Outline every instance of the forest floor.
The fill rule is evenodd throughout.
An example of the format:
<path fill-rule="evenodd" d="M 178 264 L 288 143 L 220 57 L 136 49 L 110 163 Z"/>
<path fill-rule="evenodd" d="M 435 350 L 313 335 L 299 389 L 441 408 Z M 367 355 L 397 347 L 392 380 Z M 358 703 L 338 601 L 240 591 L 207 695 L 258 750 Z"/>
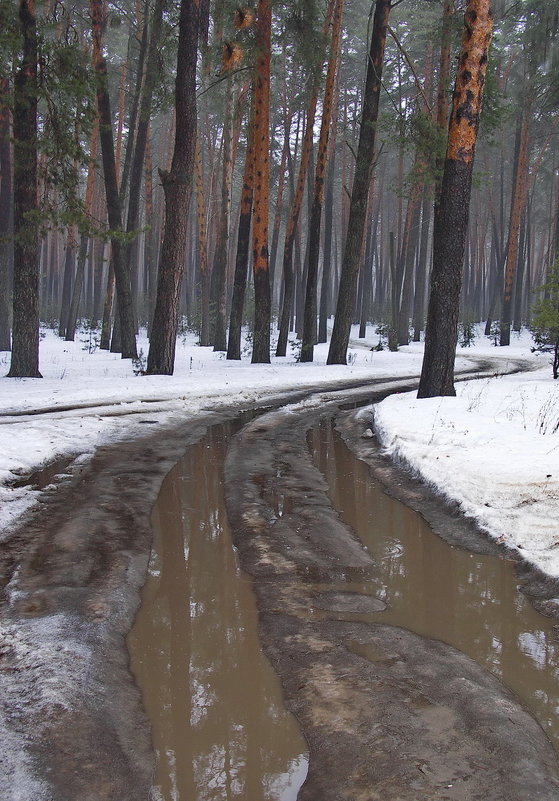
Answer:
<path fill-rule="evenodd" d="M 319 348 L 314 365 L 298 364 L 294 356 L 263 366 L 226 362 L 221 355 L 196 347 L 190 336 L 178 350 L 176 375 L 171 378 L 136 376 L 130 363 L 95 349 L 88 334 L 82 342 L 64 343 L 48 330 L 41 344 L 43 379 L 0 379 L 0 467 L 1 535 L 4 543 L 1 661 L 3 770 L 6 777 L 0 797 L 7 800 L 128 799 L 145 797 L 153 764 L 147 729 L 137 692 L 128 673 L 124 637 L 132 622 L 149 556 L 149 513 L 164 475 L 207 425 L 234 414 L 236 409 L 278 404 L 283 392 L 343 387 L 419 375 L 422 346 L 410 346 L 395 354 L 370 350 L 379 338 L 375 334 L 352 347 L 348 367 L 325 367 L 326 352 Z M 423 402 L 419 413 L 413 395 L 393 396 L 375 408 L 375 426 L 384 445 L 408 468 L 463 506 L 463 511 L 493 537 L 499 548 L 514 546 L 553 576 L 558 575 L 552 521 L 557 519 L 558 437 L 556 423 L 559 400 L 546 357 L 530 356 L 529 339 L 521 338 L 509 349 L 496 349 L 486 341 L 479 348 L 460 350 L 458 366 L 476 369 L 481 360 L 498 358 L 493 377 L 460 386 L 458 398 Z M 504 708 L 516 731 L 529 732 L 511 751 L 510 774 L 513 785 L 523 769 L 516 769 L 523 748 L 535 782 L 528 791 L 522 780 L 508 797 L 558 797 L 557 771 L 542 732 L 537 735 L 496 686 L 486 687 L 495 709 Z M 408 663 L 413 652 L 428 685 L 434 679 L 429 667 L 442 655 L 406 636 L 388 646 L 387 664 Z M 331 698 L 331 720 L 340 716 L 342 701 L 359 710 L 367 699 L 361 695 Z M 427 718 L 427 728 L 444 738 L 452 707 Z M 360 643 L 366 633 L 337 620 L 338 636 Z M 299 635 L 280 627 L 267 645 L 272 651 L 279 641 L 296 643 Z M 507 378 L 500 375 L 520 360 L 531 371 Z M 326 761 L 335 760 L 341 734 L 331 739 L 329 753 L 319 744 Z M 469 457 L 470 480 L 451 486 L 448 474 L 463 474 Z M 402 798 L 397 789 L 379 784 L 379 799 Z M 360 411 L 356 423 L 368 435 L 372 411 Z M 373 798 L 364 787 L 357 775 L 352 799 Z M 302 649 L 315 661 L 314 671 L 324 672 L 316 649 L 306 647 Z M 490 796 L 448 794 L 441 783 L 440 798 L 485 798 Z M 467 746 L 462 758 L 478 765 L 478 756 Z M 317 709 L 307 705 L 300 714 L 316 721 Z M 504 731 L 498 720 L 484 721 L 482 727 Z M 352 686 L 374 679 L 358 672 Z M 345 657 L 338 666 L 328 662 L 327 670 L 344 671 Z M 513 471 L 500 483 L 502 463 Z M 484 456 L 481 471 L 471 453 Z M 528 743 L 534 740 L 538 770 Z M 472 675 L 469 687 L 486 681 Z M 453 450 L 459 459 L 448 469 Z M 505 758 L 501 745 L 494 752 Z M 548 784 L 548 795 L 538 794 Z"/>

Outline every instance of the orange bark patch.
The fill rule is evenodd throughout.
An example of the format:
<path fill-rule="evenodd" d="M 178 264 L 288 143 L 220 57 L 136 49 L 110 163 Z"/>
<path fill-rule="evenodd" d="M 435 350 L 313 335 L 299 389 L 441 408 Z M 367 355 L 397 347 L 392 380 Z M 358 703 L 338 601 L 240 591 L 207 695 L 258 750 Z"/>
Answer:
<path fill-rule="evenodd" d="M 473 160 L 482 99 L 483 88 L 487 66 L 487 55 L 492 33 L 492 17 L 490 9 L 490 0 L 469 0 L 465 16 L 465 24 L 454 92 L 447 151 L 447 158 L 468 163 Z"/>

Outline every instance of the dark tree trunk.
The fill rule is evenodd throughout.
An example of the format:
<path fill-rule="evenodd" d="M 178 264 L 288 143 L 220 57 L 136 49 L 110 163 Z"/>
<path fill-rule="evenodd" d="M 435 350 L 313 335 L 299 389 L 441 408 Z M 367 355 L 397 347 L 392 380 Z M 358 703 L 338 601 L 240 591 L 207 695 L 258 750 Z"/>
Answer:
<path fill-rule="evenodd" d="M 13 241 L 12 237 L 13 219 L 12 194 L 13 190 L 12 181 L 12 166 L 10 142 L 10 117 L 9 106 L 7 100 L 9 87 L 8 78 L 0 78 L 0 351 L 9 351 L 11 347 L 10 322 L 10 306 L 9 301 L 11 289 L 11 273 L 13 265 Z"/>
<path fill-rule="evenodd" d="M 84 280 L 85 266 L 87 256 L 88 242 L 88 238 L 86 234 L 82 234 L 81 237 L 75 279 L 70 306 L 68 311 L 68 315 L 65 336 L 66 341 L 74 341 L 80 303 Z"/>
<path fill-rule="evenodd" d="M 9 377 L 41 377 L 39 370 L 39 241 L 37 183 L 37 61 L 38 53 L 36 23 L 33 0 L 20 0 L 19 14 L 23 44 L 22 59 L 14 81 L 13 133 L 14 147 L 14 283 L 13 308 L 13 339 Z"/>
<path fill-rule="evenodd" d="M 433 264 L 423 364 L 418 394 L 420 398 L 455 394 L 454 383 L 454 369 L 459 305 L 475 150 L 492 24 L 490 0 L 467 0 L 464 30 L 456 77 L 446 156 L 440 195 L 435 207 L 433 250 Z"/>
<path fill-rule="evenodd" d="M 211 278 L 210 292 L 211 324 L 211 337 L 214 351 L 225 351 L 227 347 L 226 338 L 226 328 L 227 268 L 229 251 L 230 231 L 232 168 L 233 114 L 233 93 L 232 78 L 230 75 L 227 80 L 225 117 L 223 128 L 223 153 L 221 199 L 218 228 Z"/>
<path fill-rule="evenodd" d="M 527 96 L 520 113 L 518 128 L 513 191 L 511 203 L 510 220 L 505 264 L 503 300 L 500 327 L 500 346 L 506 346 L 510 344 L 510 333 L 513 303 L 513 295 L 514 279 L 518 260 L 521 219 L 526 203 L 530 151 L 529 147 L 532 106 L 531 98 Z"/>
<path fill-rule="evenodd" d="M 143 17 L 140 44 L 137 61 L 135 65 L 136 80 L 128 122 L 128 132 L 121 178 L 119 190 L 121 206 L 123 207 L 128 190 L 134 145 L 138 123 L 139 110 L 145 63 L 148 46 L 148 30 L 147 19 L 149 7 L 149 0 L 144 0 Z M 132 50 L 131 43 L 136 42 L 137 34 L 131 29 L 129 39 L 129 57 Z M 120 152 L 121 140 L 119 136 L 117 151 L 120 161 Z M 119 122 L 122 123 L 123 115 L 121 114 Z"/>
<path fill-rule="evenodd" d="M 152 14 L 151 31 L 147 56 L 145 81 L 141 97 L 138 116 L 138 126 L 130 173 L 130 186 L 126 230 L 130 234 L 138 228 L 140 215 L 140 194 L 144 165 L 144 161 L 149 132 L 149 128 L 153 95 L 157 81 L 160 77 L 158 65 L 163 12 L 166 5 L 166 0 L 156 0 Z M 134 242 L 129 242 L 126 247 L 126 268 L 129 275 L 133 275 L 133 267 L 137 270 L 134 257 L 137 253 L 137 235 Z M 137 302 L 137 295 L 133 292 L 132 301 L 135 310 Z"/>
<path fill-rule="evenodd" d="M 233 360 L 239 360 L 241 356 L 241 331 L 246 284 L 247 280 L 250 245 L 250 234 L 253 199 L 254 177 L 254 149 L 253 145 L 254 113 L 254 100 L 251 106 L 251 114 L 243 179 L 238 230 L 237 249 L 230 317 L 227 358 Z"/>
<path fill-rule="evenodd" d="M 70 307 L 72 296 L 72 287 L 76 262 L 76 230 L 73 226 L 68 229 L 64 266 L 62 294 L 61 303 L 59 325 L 59 337 L 66 337 Z"/>
<path fill-rule="evenodd" d="M 254 187 L 253 202 L 254 210 L 252 243 L 253 251 L 253 268 L 255 299 L 255 309 L 253 337 L 252 363 L 270 363 L 270 340 L 271 298 L 269 276 L 268 237 L 269 189 L 269 127 L 270 93 L 271 29 L 271 7 L 270 0 L 259 0 L 257 11 L 257 23 L 256 42 L 258 53 L 254 93 L 255 110 L 253 131 L 254 141 Z"/>
<path fill-rule="evenodd" d="M 94 66 L 97 80 L 97 103 L 99 118 L 99 136 L 102 155 L 107 213 L 111 237 L 112 259 L 117 295 L 117 304 L 121 333 L 121 352 L 123 358 L 137 358 L 134 317 L 129 275 L 126 267 L 124 247 L 122 241 L 122 226 L 121 209 L 116 171 L 112 122 L 108 85 L 107 64 L 102 55 L 102 38 L 105 24 L 103 0 L 90 0 L 90 7 L 93 35 Z"/>
<path fill-rule="evenodd" d="M 325 227 L 324 236 L 323 269 L 321 287 L 319 314 L 318 343 L 327 343 L 327 323 L 330 312 L 332 293 L 332 243 L 334 219 L 333 215 L 334 199 L 334 183 L 335 147 L 331 151 L 326 181 L 325 198 Z M 335 134 L 335 127 L 332 133 Z"/>
<path fill-rule="evenodd" d="M 417 244 L 419 237 L 419 230 L 421 206 L 421 197 L 423 189 L 423 182 L 415 180 L 412 186 L 407 206 L 402 249 L 400 257 L 400 273 L 402 280 L 397 332 L 398 340 L 398 345 L 409 345 L 409 334 L 410 314 L 412 302 Z M 419 166 L 419 159 L 416 159 L 415 168 Z"/>
<path fill-rule="evenodd" d="M 147 365 L 147 373 L 170 375 L 174 372 L 174 364 L 178 323 L 180 291 L 186 253 L 188 209 L 193 180 L 196 133 L 196 72 L 199 14 L 199 3 L 195 0 L 181 0 L 175 93 L 176 125 L 174 150 L 170 173 L 161 173 L 165 199 L 165 225 L 159 263 L 157 294 Z"/>
<path fill-rule="evenodd" d="M 391 0 L 376 0 L 365 87 L 360 131 L 347 234 L 346 238 L 334 325 L 328 356 L 327 364 L 345 364 L 356 294 L 357 282 L 367 210 L 369 190 L 374 162 L 375 144 L 385 46 L 388 23 L 391 7 Z"/>
<path fill-rule="evenodd" d="M 198 134 L 195 149 L 195 167 L 196 201 L 197 231 L 198 251 L 197 250 L 200 281 L 200 336 L 199 341 L 201 346 L 207 346 L 211 345 L 210 330 L 210 280 L 207 250 L 208 244 L 207 240 L 206 207 L 204 188 L 202 157 L 200 138 Z"/>
<path fill-rule="evenodd" d="M 422 210 L 421 234 L 418 263 L 417 268 L 417 276 L 416 289 L 414 299 L 414 311 L 413 322 L 414 332 L 413 341 L 419 342 L 424 323 L 427 270 L 427 259 L 429 242 L 430 215 L 432 202 L 428 196 L 423 199 Z"/>
<path fill-rule="evenodd" d="M 332 22 L 331 49 L 328 64 L 323 105 L 321 128 L 319 140 L 309 230 L 309 256 L 305 289 L 305 299 L 302 344 L 300 362 L 312 362 L 317 335 L 317 293 L 321 222 L 324 192 L 324 183 L 334 96 L 335 80 L 341 30 L 343 4 L 343 0 L 336 0 L 333 11 Z"/>

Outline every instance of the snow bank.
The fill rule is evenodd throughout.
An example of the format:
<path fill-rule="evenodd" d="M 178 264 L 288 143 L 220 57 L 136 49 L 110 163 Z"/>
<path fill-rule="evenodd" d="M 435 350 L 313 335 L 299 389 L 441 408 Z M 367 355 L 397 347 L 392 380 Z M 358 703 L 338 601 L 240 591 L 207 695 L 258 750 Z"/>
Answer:
<path fill-rule="evenodd" d="M 553 576 L 559 576 L 559 383 L 552 380 L 549 367 L 532 373 L 457 384 L 457 397 L 416 400 L 415 393 L 393 395 L 374 408 L 374 422 L 378 436 L 386 452 L 402 463 L 452 501 L 457 501 L 465 514 L 475 519 L 480 527 L 500 542 L 520 551 L 525 558 Z"/>

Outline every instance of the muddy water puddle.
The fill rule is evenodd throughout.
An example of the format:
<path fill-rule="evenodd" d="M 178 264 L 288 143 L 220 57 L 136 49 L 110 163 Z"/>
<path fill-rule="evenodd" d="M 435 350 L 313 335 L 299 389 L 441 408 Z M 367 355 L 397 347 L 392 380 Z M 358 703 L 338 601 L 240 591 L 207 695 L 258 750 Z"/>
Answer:
<path fill-rule="evenodd" d="M 372 479 L 368 467 L 350 452 L 330 423 L 326 422 L 312 430 L 308 438 L 315 462 L 328 481 L 332 503 L 342 517 L 356 532 L 379 566 L 377 579 L 353 589 L 372 594 L 387 604 L 386 611 L 368 616 L 370 620 L 404 627 L 417 633 L 449 643 L 489 669 L 517 694 L 540 723 L 559 752 L 559 644 L 553 631 L 554 622 L 536 612 L 528 600 L 517 588 L 518 583 L 511 560 L 482 556 L 451 547 L 433 533 L 420 515 L 386 495 Z"/>
<path fill-rule="evenodd" d="M 133 667 L 152 726 L 152 735 L 157 757 L 156 794 L 166 801 L 229 801 L 233 799 L 257 799 L 261 801 L 294 801 L 307 772 L 306 748 L 294 719 L 284 709 L 280 683 L 260 648 L 257 633 L 257 614 L 250 579 L 240 571 L 229 533 L 223 498 L 221 471 L 228 432 L 227 426 L 214 426 L 198 444 L 191 447 L 165 479 L 152 518 L 155 534 L 147 582 L 143 592 L 142 606 L 128 642 Z"/>

